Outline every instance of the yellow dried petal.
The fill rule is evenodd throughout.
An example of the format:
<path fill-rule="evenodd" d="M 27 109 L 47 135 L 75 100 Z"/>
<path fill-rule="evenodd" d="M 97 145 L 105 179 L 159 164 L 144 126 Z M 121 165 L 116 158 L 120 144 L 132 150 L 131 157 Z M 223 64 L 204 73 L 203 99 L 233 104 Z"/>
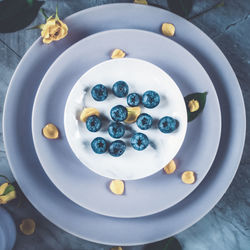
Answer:
<path fill-rule="evenodd" d="M 195 174 L 193 171 L 186 171 L 182 173 L 182 177 L 181 178 L 184 183 L 188 184 L 192 184 L 194 183 L 196 179 Z"/>
<path fill-rule="evenodd" d="M 0 187 L 0 195 L 2 195 L 9 184 L 10 183 L 3 183 Z"/>
<path fill-rule="evenodd" d="M 112 52 L 111 57 L 113 59 L 122 58 L 126 56 L 126 54 L 123 50 L 119 49 L 116 49 Z"/>
<path fill-rule="evenodd" d="M 164 167 L 164 171 L 168 174 L 171 174 L 175 172 L 176 168 L 176 165 L 174 160 L 172 160 Z"/>
<path fill-rule="evenodd" d="M 123 248 L 119 246 L 114 246 L 116 247 L 113 247 L 109 250 L 123 250 Z"/>
<path fill-rule="evenodd" d="M 188 104 L 188 109 L 189 107 L 190 112 L 194 112 L 198 110 L 199 108 L 199 102 L 197 100 L 193 99 L 191 100 L 190 100 Z"/>
<path fill-rule="evenodd" d="M 120 180 L 112 180 L 110 183 L 110 188 L 111 192 L 118 195 L 122 195 L 124 192 L 124 182 Z"/>
<path fill-rule="evenodd" d="M 175 26 L 173 24 L 169 23 L 163 23 L 161 28 L 162 30 L 162 34 L 166 36 L 170 37 L 174 36 L 175 32 Z"/>
<path fill-rule="evenodd" d="M 44 38 L 43 41 L 43 43 L 48 44 L 52 42 L 54 40 Z"/>
<path fill-rule="evenodd" d="M 56 20 L 55 17 L 54 19 L 52 15 L 48 20 L 47 18 L 47 21 L 45 25 L 45 26 L 50 27 L 54 27 L 56 24 Z"/>
<path fill-rule="evenodd" d="M 50 37 L 49 32 L 49 30 L 47 29 L 42 29 L 41 32 L 41 36 L 44 38 L 49 38 Z"/>
<path fill-rule="evenodd" d="M 138 105 L 137 107 L 126 107 L 127 111 L 128 111 L 128 115 L 126 119 L 125 121 L 124 119 L 124 122 L 129 124 L 132 123 L 136 122 L 136 121 L 138 117 L 141 113 L 141 109 Z"/>
<path fill-rule="evenodd" d="M 19 225 L 19 227 L 21 232 L 26 235 L 32 235 L 34 233 L 36 226 L 36 224 L 34 220 L 32 219 L 25 219 L 21 221 L 23 222 Z"/>
<path fill-rule="evenodd" d="M 50 123 L 48 124 L 43 128 L 42 132 L 45 138 L 46 137 L 48 139 L 57 139 L 59 136 L 59 131 L 57 127 L 54 124 Z"/>
<path fill-rule="evenodd" d="M 80 116 L 80 120 L 84 122 L 86 122 L 87 118 L 93 115 L 100 116 L 100 115 L 99 111 L 95 108 L 94 108 L 88 107 L 90 108 L 84 108 L 81 113 Z"/>
<path fill-rule="evenodd" d="M 147 0 L 134 0 L 134 3 L 139 4 L 143 4 L 148 5 L 148 4 Z"/>
<path fill-rule="evenodd" d="M 8 193 L 8 194 L 0 196 L 0 204 L 5 204 L 10 201 L 16 198 L 16 191 L 12 191 Z"/>

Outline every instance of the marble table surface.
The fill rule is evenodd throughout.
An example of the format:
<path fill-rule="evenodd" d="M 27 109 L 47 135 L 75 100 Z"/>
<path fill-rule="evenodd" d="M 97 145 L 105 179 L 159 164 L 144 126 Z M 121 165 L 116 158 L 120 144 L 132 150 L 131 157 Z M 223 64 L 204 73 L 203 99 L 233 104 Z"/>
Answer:
<path fill-rule="evenodd" d="M 250 131 L 247 126 L 246 142 L 244 151 L 237 174 L 229 188 L 218 204 L 202 219 L 197 223 L 188 229 L 176 235 L 184 250 L 208 250 L 212 249 L 221 250 L 250 250 L 250 156 L 249 152 L 250 148 Z M 234 69 L 243 92 L 246 108 L 247 121 L 250 121 L 250 86 L 250 6 L 250 0 L 226 0 L 224 6 L 212 9 L 209 11 L 200 15 L 195 15 L 209 8 L 218 2 L 217 0 L 211 0 L 203 1 L 195 0 L 192 12 L 189 16 L 195 16 L 190 21 L 204 31 L 220 48 L 226 56 Z M 91 250 L 110 249 L 110 246 L 101 245 L 83 240 L 69 234 L 60 229 L 51 223 L 45 218 L 24 198 L 24 200 L 19 208 L 10 203 L 5 206 L 11 214 L 14 219 L 17 226 L 17 238 L 14 250 L 35 250 L 73 249 L 77 250 L 82 249 Z M 12 75 L 17 65 L 24 54 L 34 41 L 39 35 L 39 31 L 33 30 L 22 30 L 14 33 L 4 34 L 0 34 L 0 173 L 8 177 L 14 182 L 14 179 L 8 164 L 3 143 L 2 126 L 2 114 L 5 95 Z M 79 10 L 106 3 L 129 2 L 133 0 L 61 0 L 59 3 L 59 12 L 61 17 L 65 17 Z M 18 230 L 18 226 L 23 218 L 29 217 L 35 220 L 37 224 L 36 232 L 31 236 L 25 236 Z M 123 249 L 138 250 L 163 250 L 165 241 L 143 246 L 126 247 Z M 47 0 L 44 6 L 45 9 L 52 12 L 55 8 L 56 0 Z M 150 0 L 147 2 L 157 4 L 166 7 L 166 0 Z M 43 17 L 39 14 L 33 25 L 38 23 L 42 23 Z"/>

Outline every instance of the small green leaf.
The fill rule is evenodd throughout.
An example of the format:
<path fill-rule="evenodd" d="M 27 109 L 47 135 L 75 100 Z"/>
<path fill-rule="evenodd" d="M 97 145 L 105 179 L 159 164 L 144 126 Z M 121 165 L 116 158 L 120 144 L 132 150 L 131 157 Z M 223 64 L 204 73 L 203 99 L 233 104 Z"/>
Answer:
<path fill-rule="evenodd" d="M 15 189 L 15 187 L 11 184 L 9 184 L 2 195 L 6 195 L 12 191 L 16 190 Z"/>
<path fill-rule="evenodd" d="M 44 2 L 45 1 L 38 1 L 34 0 L 30 1 L 26 0 L 2 0 L 4 1 L 0 1 L 0 33 L 5 33 L 14 32 L 24 28 L 30 24 L 36 17 L 40 8 Z"/>
<path fill-rule="evenodd" d="M 168 6 L 171 11 L 179 15 L 184 17 L 188 17 L 188 16 L 192 9 L 193 5 L 193 0 L 167 0 Z"/>
<path fill-rule="evenodd" d="M 164 239 L 164 240 L 153 243 L 147 245 L 142 249 L 147 250 L 182 250 L 182 248 L 178 240 L 174 237 L 169 237 L 171 238 Z"/>
<path fill-rule="evenodd" d="M 45 22 L 48 18 L 48 17 L 46 13 L 44 8 L 41 8 L 40 11 L 44 17 L 45 18 Z"/>
<path fill-rule="evenodd" d="M 2 175 L 0 175 L 0 178 L 4 178 L 9 184 L 10 182 L 10 181 L 6 176 Z"/>
<path fill-rule="evenodd" d="M 174 237 L 171 237 L 167 239 L 167 242 L 163 250 L 182 250 L 182 248 L 178 240 Z"/>
<path fill-rule="evenodd" d="M 203 92 L 205 93 L 195 93 L 188 95 L 185 98 L 184 97 L 187 110 L 188 118 L 188 122 L 189 122 L 195 119 L 203 110 L 205 106 L 206 100 L 207 92 Z M 190 112 L 188 105 L 189 101 L 193 100 L 193 99 L 198 101 L 199 103 L 199 108 L 198 110 L 194 112 Z"/>
<path fill-rule="evenodd" d="M 32 5 L 34 0 L 26 0 L 29 5 Z"/>

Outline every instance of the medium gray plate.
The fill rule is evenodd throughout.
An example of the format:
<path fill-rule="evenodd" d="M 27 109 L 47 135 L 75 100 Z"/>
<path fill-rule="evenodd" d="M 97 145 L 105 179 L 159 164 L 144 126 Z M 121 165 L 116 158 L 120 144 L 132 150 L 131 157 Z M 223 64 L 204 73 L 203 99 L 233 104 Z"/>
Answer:
<path fill-rule="evenodd" d="M 212 40 L 200 30 L 188 21 L 176 15 L 164 10 L 147 6 L 132 4 L 110 4 L 89 9 L 76 13 L 66 19 L 70 33 L 65 39 L 47 46 L 43 44 L 41 38 L 37 40 L 22 59 L 11 81 L 5 101 L 3 123 L 4 141 L 9 162 L 14 175 L 18 183 L 27 197 L 42 214 L 59 227 L 77 236 L 88 240 L 111 245 L 131 245 L 142 244 L 159 240 L 173 235 L 191 226 L 211 210 L 223 195 L 229 186 L 237 170 L 243 150 L 245 138 L 246 124 L 245 109 L 241 91 L 236 77 L 226 58 Z M 220 145 L 214 162 L 209 172 L 200 185 L 187 197 L 175 206 L 160 213 L 151 216 L 129 219 L 113 218 L 96 214 L 78 206 L 60 192 L 47 177 L 40 164 L 33 145 L 31 130 L 31 113 L 36 92 L 43 77 L 47 70 L 57 57 L 67 48 L 74 43 L 91 34 L 101 31 L 118 28 L 131 28 L 142 29 L 158 33 L 162 22 L 173 22 L 177 31 L 173 39 L 187 49 L 196 57 L 206 70 L 215 86 L 220 103 L 222 118 L 222 131 Z"/>
<path fill-rule="evenodd" d="M 16 239 L 16 227 L 14 222 L 12 218 L 6 210 L 0 206 L 0 249 L 3 250 L 8 250 L 12 249 L 15 243 Z"/>
<path fill-rule="evenodd" d="M 135 217 L 144 216 L 159 212 L 176 204 L 192 192 L 200 183 L 207 173 L 216 155 L 220 139 L 221 125 L 221 117 L 219 104 L 214 87 L 206 72 L 196 59 L 183 47 L 161 35 L 150 32 L 137 30 L 113 30 L 95 34 L 84 39 L 72 46 L 59 57 L 46 73 L 40 85 L 34 102 L 32 123 L 33 137 L 37 155 L 45 171 L 54 184 L 69 198 L 83 207 L 100 214 L 116 217 Z M 97 175 L 82 164 L 75 155 L 71 149 L 66 138 L 64 127 L 64 109 L 69 94 L 73 86 L 83 73 L 98 63 L 109 59 L 110 53 L 115 48 L 123 48 L 130 58 L 138 58 L 151 62 L 167 72 L 176 83 L 184 96 L 194 92 L 208 92 L 207 103 L 203 113 L 196 121 L 189 123 L 185 139 L 180 151 L 175 158 L 178 166 L 176 173 L 168 176 L 162 171 L 143 179 L 132 181 L 126 181 L 125 185 L 126 191 L 124 196 L 116 196 L 107 189 L 110 179 Z M 54 124 L 60 129 L 60 140 L 48 140 L 43 137 L 41 132 L 44 125 L 50 122 Z M 197 181 L 192 185 L 183 184 L 180 177 L 182 172 L 190 169 L 197 174 Z"/>

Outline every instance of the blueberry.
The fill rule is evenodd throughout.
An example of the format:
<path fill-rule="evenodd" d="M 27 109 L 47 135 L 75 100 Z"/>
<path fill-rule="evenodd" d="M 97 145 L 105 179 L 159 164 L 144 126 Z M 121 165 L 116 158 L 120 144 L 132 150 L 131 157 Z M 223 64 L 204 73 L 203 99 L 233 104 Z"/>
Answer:
<path fill-rule="evenodd" d="M 91 91 L 91 94 L 94 100 L 95 99 L 97 101 L 102 101 L 106 99 L 108 95 L 108 91 L 106 87 L 105 86 L 101 84 L 98 84 L 94 86 Z"/>
<path fill-rule="evenodd" d="M 136 123 L 139 128 L 143 130 L 145 130 L 149 129 L 152 125 L 153 120 L 151 116 L 149 114 L 143 113 L 137 118 L 137 119 Z"/>
<path fill-rule="evenodd" d="M 116 105 L 118 106 L 113 107 L 110 112 L 111 118 L 115 121 L 123 121 L 127 118 L 128 114 L 127 110 L 124 106 L 120 105 Z"/>
<path fill-rule="evenodd" d="M 120 98 L 127 96 L 129 89 L 129 88 L 126 82 L 122 81 L 118 81 L 113 85 L 112 90 L 115 96 L 119 97 Z"/>
<path fill-rule="evenodd" d="M 127 101 L 128 105 L 134 107 L 139 105 L 140 104 L 141 98 L 139 94 L 136 93 L 132 93 L 127 96 Z"/>
<path fill-rule="evenodd" d="M 88 117 L 86 122 L 86 126 L 88 130 L 92 132 L 96 132 L 100 129 L 102 124 L 100 118 L 95 115 Z"/>
<path fill-rule="evenodd" d="M 106 152 L 107 148 L 107 143 L 105 139 L 101 137 L 99 137 L 95 138 L 91 143 L 91 146 L 94 152 L 98 154 L 102 154 Z"/>
<path fill-rule="evenodd" d="M 148 138 L 145 134 L 141 133 L 137 133 L 133 135 L 130 140 L 132 147 L 137 150 L 140 151 L 144 150 L 148 146 L 149 142 Z"/>
<path fill-rule="evenodd" d="M 178 126 L 178 121 L 175 119 L 171 117 L 167 116 L 162 118 L 161 118 L 159 122 L 158 123 L 158 128 L 159 128 L 161 132 L 166 133 L 170 133 L 174 131 Z"/>
<path fill-rule="evenodd" d="M 108 150 L 109 150 L 110 155 L 115 156 L 113 157 L 118 157 L 122 155 L 125 152 L 126 146 L 124 142 L 120 140 L 117 140 L 113 142 L 110 145 Z"/>
<path fill-rule="evenodd" d="M 149 109 L 156 107 L 160 102 L 160 98 L 159 94 L 154 91 L 150 90 L 148 91 L 147 91 L 143 94 L 142 101 L 143 105 L 147 108 L 151 108 Z"/>
<path fill-rule="evenodd" d="M 108 128 L 108 132 L 111 137 L 116 138 L 120 138 L 124 135 L 125 131 L 125 126 L 122 124 L 118 122 L 114 122 L 110 124 Z"/>

